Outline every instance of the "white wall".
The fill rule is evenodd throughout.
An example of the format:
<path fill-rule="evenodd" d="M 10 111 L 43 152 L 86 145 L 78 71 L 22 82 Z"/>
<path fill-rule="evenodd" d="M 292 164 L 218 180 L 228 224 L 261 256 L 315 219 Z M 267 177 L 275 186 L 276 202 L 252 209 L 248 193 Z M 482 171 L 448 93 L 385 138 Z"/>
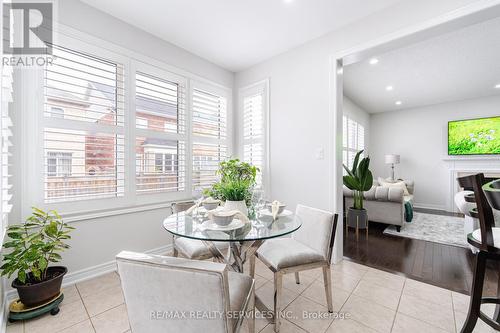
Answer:
<path fill-rule="evenodd" d="M 77 229 L 72 233 L 73 238 L 69 243 L 73 247 L 64 253 L 62 264 L 68 267 L 70 274 L 112 261 L 115 255 L 122 250 L 147 251 L 171 244 L 171 238 L 162 226 L 162 221 L 169 213 L 169 209 L 157 209 L 148 211 L 80 221 L 71 223 Z M 59 21 L 64 25 L 137 52 L 184 70 L 222 85 L 232 88 L 234 74 L 188 52 L 125 23 L 76 0 L 58 1 L 59 6 L 58 15 Z M 20 154 L 16 148 L 22 146 L 21 123 L 14 118 L 13 158 L 14 182 L 14 210 L 9 221 L 20 222 L 21 218 L 21 171 Z M 21 101 L 23 97 L 19 97 L 17 104 Z"/>
<path fill-rule="evenodd" d="M 397 165 L 395 174 L 396 178 L 411 179 L 415 181 L 415 205 L 422 207 L 449 210 L 450 196 L 450 170 L 456 167 L 457 161 L 461 161 L 461 168 L 490 168 L 492 162 L 491 157 L 487 157 L 482 160 L 465 158 L 449 160 L 447 154 L 447 121 L 499 115 L 500 105 L 500 97 L 493 97 L 442 104 L 419 108 L 388 112 L 371 114 L 370 152 L 372 170 L 375 177 L 379 176 L 386 177 L 391 173 L 388 166 L 384 164 L 384 155 L 388 153 L 401 154 L 401 164 Z M 497 168 L 500 168 L 496 160 Z"/>
<path fill-rule="evenodd" d="M 344 94 L 343 101 L 343 113 L 349 118 L 355 121 L 359 124 L 363 126 L 365 130 L 365 150 L 368 154 L 370 151 L 369 147 L 370 127 L 370 114 L 345 95 Z"/>
<path fill-rule="evenodd" d="M 473 0 L 443 0 L 437 1 L 429 0 L 411 1 L 407 0 L 363 19 L 344 28 L 317 39 L 246 70 L 236 74 L 236 89 L 266 78 L 270 78 L 270 163 L 272 196 L 290 205 L 301 203 L 327 209 L 329 205 L 329 184 L 328 179 L 332 145 L 329 141 L 329 106 L 330 88 L 329 84 L 330 64 L 330 56 L 367 42 L 376 40 L 383 36 L 431 19 L 473 2 Z M 325 159 L 318 161 L 315 157 L 317 148 L 325 148 Z"/>

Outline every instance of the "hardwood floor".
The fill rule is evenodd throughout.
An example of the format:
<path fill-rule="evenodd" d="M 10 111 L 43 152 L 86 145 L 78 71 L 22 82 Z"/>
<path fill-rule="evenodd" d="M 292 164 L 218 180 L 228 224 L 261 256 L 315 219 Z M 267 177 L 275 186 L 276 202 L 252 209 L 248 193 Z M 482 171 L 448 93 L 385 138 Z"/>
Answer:
<path fill-rule="evenodd" d="M 365 232 L 361 232 L 357 241 L 354 230 L 350 228 L 348 236 L 344 236 L 344 256 L 348 259 L 371 267 L 401 274 L 413 279 L 417 280 L 462 293 L 469 294 L 472 282 L 472 271 L 475 257 L 469 249 L 459 247 L 383 234 L 383 230 L 388 226 L 380 223 L 370 222 L 369 234 L 367 239 Z M 484 291 L 485 295 L 496 296 L 499 277 L 499 267 L 489 262 Z M 426 213 L 441 214 L 450 214 L 445 212 L 425 210 Z"/>

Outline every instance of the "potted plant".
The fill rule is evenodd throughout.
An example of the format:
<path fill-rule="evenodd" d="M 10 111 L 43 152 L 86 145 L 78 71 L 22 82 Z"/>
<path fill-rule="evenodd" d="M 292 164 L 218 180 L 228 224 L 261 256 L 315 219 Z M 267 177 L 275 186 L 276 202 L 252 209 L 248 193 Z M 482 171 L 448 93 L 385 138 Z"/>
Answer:
<path fill-rule="evenodd" d="M 373 175 L 369 169 L 370 159 L 369 157 L 365 157 L 359 163 L 360 156 L 363 152 L 363 149 L 356 154 L 353 164 L 352 169 L 350 169 L 345 165 L 343 165 L 348 174 L 343 177 L 343 182 L 346 187 L 353 191 L 353 207 L 348 208 L 347 220 L 348 226 L 355 227 L 366 228 L 368 223 L 368 218 L 366 209 L 363 208 L 364 192 L 370 190 L 373 185 Z"/>
<path fill-rule="evenodd" d="M 256 181 L 256 176 L 259 169 L 249 163 L 243 162 L 238 159 L 232 159 L 220 163 L 220 166 L 217 172 L 220 178 L 218 182 L 213 185 L 210 189 L 205 190 L 205 195 L 208 195 L 220 200 L 225 201 L 224 207 L 228 210 L 238 210 L 248 216 L 248 210 L 247 205 L 251 202 L 252 191 Z"/>
<path fill-rule="evenodd" d="M 71 238 L 69 234 L 74 228 L 65 223 L 56 211 L 45 212 L 33 206 L 32 216 L 28 217 L 25 223 L 12 225 L 7 228 L 7 234 L 9 238 L 2 246 L 9 252 L 3 255 L 3 264 L 0 268 L 0 275 L 10 277 L 17 272 L 17 276 L 12 283 L 12 287 L 17 289 L 20 300 L 25 306 L 30 307 L 41 305 L 53 299 L 59 295 L 63 276 L 67 273 L 67 268 L 62 266 L 49 266 L 49 264 L 58 262 L 62 259 L 60 253 L 70 247 L 64 241 Z"/>

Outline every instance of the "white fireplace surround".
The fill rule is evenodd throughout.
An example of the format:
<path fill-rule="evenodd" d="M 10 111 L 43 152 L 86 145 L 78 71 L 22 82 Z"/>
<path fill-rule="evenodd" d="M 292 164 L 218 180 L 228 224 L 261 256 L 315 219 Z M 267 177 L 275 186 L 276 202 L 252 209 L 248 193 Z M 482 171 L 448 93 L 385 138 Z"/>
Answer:
<path fill-rule="evenodd" d="M 454 197 L 461 189 L 458 184 L 457 179 L 459 177 L 477 173 L 484 173 L 486 177 L 500 177 L 500 156 L 464 156 L 462 157 L 447 157 L 442 160 L 447 162 L 449 169 L 449 193 L 447 203 L 448 211 L 453 212 L 459 212 L 454 203 Z"/>

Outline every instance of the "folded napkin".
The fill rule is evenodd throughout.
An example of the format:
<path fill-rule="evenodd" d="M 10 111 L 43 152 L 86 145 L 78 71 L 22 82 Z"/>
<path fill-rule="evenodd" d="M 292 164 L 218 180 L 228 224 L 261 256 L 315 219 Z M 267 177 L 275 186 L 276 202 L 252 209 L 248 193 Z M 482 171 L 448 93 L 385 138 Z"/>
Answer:
<path fill-rule="evenodd" d="M 279 210 L 281 203 L 279 201 L 275 200 L 274 200 L 271 205 L 271 211 L 273 219 L 273 220 L 277 220 L 276 219 L 278 215 Z"/>
<path fill-rule="evenodd" d="M 210 220 L 214 220 L 213 219 L 214 214 L 220 214 L 226 216 L 228 216 L 235 215 L 232 217 L 240 220 L 244 222 L 245 224 L 250 223 L 250 221 L 246 215 L 241 212 L 237 210 L 233 210 L 229 211 L 209 211 L 208 213 L 208 217 Z"/>
<path fill-rule="evenodd" d="M 214 202 L 220 203 L 220 200 L 217 200 L 212 197 L 209 197 L 197 203 L 185 211 L 185 215 L 192 215 L 193 211 L 203 205 L 203 203 L 216 203 Z"/>
<path fill-rule="evenodd" d="M 201 203 L 196 203 L 196 204 L 192 206 L 188 209 L 185 211 L 185 215 L 192 215 L 193 211 L 200 206 Z"/>

